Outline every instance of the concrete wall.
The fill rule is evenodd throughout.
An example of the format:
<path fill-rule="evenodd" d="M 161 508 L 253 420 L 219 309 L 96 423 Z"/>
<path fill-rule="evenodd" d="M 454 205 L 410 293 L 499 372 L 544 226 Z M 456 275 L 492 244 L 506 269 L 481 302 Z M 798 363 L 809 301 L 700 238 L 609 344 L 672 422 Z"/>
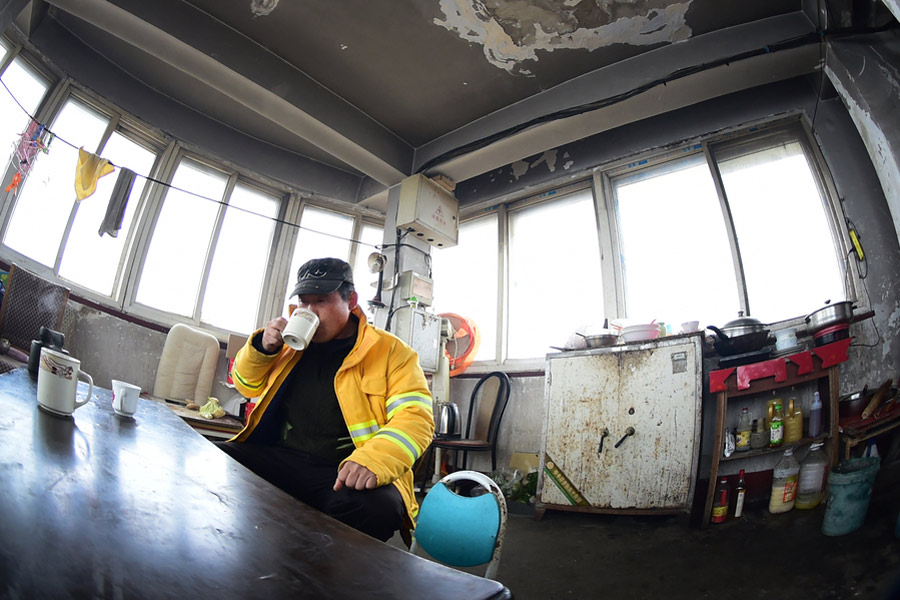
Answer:
<path fill-rule="evenodd" d="M 81 361 L 83 370 L 91 375 L 96 385 L 110 389 L 112 379 L 124 380 L 140 386 L 143 392 L 152 393 L 158 365 L 167 334 L 69 300 L 64 319 L 65 348 Z M 226 363 L 223 349 L 218 365 L 212 395 L 224 403 L 228 399 L 238 394 L 224 385 Z"/>
<path fill-rule="evenodd" d="M 876 311 L 875 319 L 853 326 L 855 339 L 850 362 L 841 367 L 841 388 L 844 393 L 900 373 L 900 335 L 900 247 L 878 177 L 853 121 L 839 99 L 833 95 L 817 101 L 817 82 L 798 79 L 725 97 L 654 119 L 620 128 L 556 150 L 560 158 L 554 166 L 542 156 L 534 157 L 524 165 L 510 165 L 501 172 L 466 182 L 457 191 L 469 201 L 540 187 L 570 171 L 572 179 L 582 177 L 590 168 L 626 155 L 740 123 L 799 110 L 811 121 L 815 115 L 814 131 L 844 203 L 844 209 L 861 234 L 868 258 L 865 292 Z M 165 335 L 80 305 L 70 307 L 72 326 L 67 345 L 82 361 L 99 385 L 108 385 L 110 378 L 129 377 L 146 390 L 151 390 Z M 512 374 L 512 392 L 499 437 L 498 466 L 505 467 L 514 452 L 536 453 L 540 450 L 544 410 L 544 376 Z M 451 400 L 459 405 L 462 416 L 466 414 L 469 396 L 478 378 L 468 376 L 451 379 Z M 490 455 L 472 455 L 468 466 L 481 470 L 490 470 Z M 234 391 L 221 388 L 214 391 L 221 400 L 229 397 Z M 224 355 L 218 379 L 224 379 Z"/>
<path fill-rule="evenodd" d="M 860 232 L 867 255 L 864 294 L 875 310 L 875 318 L 855 326 L 851 361 L 842 367 L 841 391 L 846 392 L 900 374 L 900 247 L 895 226 L 897 197 L 892 186 L 897 163 L 896 142 L 886 146 L 887 154 L 873 155 L 868 133 L 887 132 L 889 139 L 896 140 L 898 111 L 880 110 L 870 114 L 878 125 L 860 135 L 858 114 L 847 109 L 849 99 L 859 105 L 869 90 L 886 85 L 896 106 L 896 70 L 889 70 L 882 80 L 852 89 L 844 83 L 852 72 L 858 44 L 839 48 L 841 62 L 831 63 L 829 76 L 841 87 L 852 91 L 834 95 L 817 79 L 795 79 L 751 89 L 598 134 L 460 183 L 456 190 L 462 204 L 481 202 L 588 176 L 594 167 L 632 154 L 754 120 L 800 111 L 812 126 L 848 216 Z M 328 167 L 311 164 L 223 128 L 149 90 L 90 53 L 65 31 L 47 31 L 32 40 L 75 78 L 154 125 L 199 146 L 211 148 L 226 159 L 258 169 L 267 176 L 293 184 L 312 180 L 322 195 L 348 200 L 356 196 L 358 180 Z M 156 365 L 165 338 L 163 334 L 74 303 L 70 310 L 67 347 L 84 361 L 84 367 L 100 385 L 108 385 L 111 378 L 127 377 L 146 390 L 152 389 Z M 542 376 L 513 376 L 512 396 L 500 433 L 499 465 L 505 465 L 513 452 L 538 452 L 544 415 L 544 381 Z M 474 378 L 457 378 L 451 381 L 451 397 L 465 413 Z M 484 470 L 490 457 L 475 456 L 469 465 Z M 893 37 L 881 42 L 883 48 L 895 52 Z M 228 397 L 227 390 L 217 389 L 220 398 Z M 218 379 L 224 379 L 224 357 Z M 701 286 L 715 284 L 711 281 L 700 281 Z"/>
<path fill-rule="evenodd" d="M 867 148 L 842 101 L 827 86 L 819 98 L 820 80 L 795 79 L 738 93 L 624 127 L 562 147 L 465 182 L 456 187 L 462 202 L 481 202 L 488 198 L 503 198 L 523 190 L 538 190 L 553 182 L 578 180 L 594 167 L 632 154 L 742 123 L 798 111 L 806 117 L 821 148 L 847 217 L 851 219 L 860 233 L 867 256 L 866 264 L 859 266 L 865 275 L 860 297 L 876 311 L 873 319 L 854 325 L 850 361 L 840 367 L 840 389 L 843 394 L 900 375 L 900 246 L 885 194 Z M 513 452 L 538 452 L 543 420 L 543 378 L 526 377 L 513 379 L 513 395 L 501 429 L 498 465 L 505 465 Z M 459 403 L 464 415 L 473 381 L 455 379 L 451 381 L 451 399 Z M 709 443 L 713 413 L 704 410 L 704 436 Z M 716 284 L 709 278 L 699 281 L 701 294 L 703 286 Z M 489 463 L 480 458 L 473 466 L 489 468 Z M 897 130 L 896 115 L 886 126 Z M 798 268 L 814 256 L 797 259 Z"/>

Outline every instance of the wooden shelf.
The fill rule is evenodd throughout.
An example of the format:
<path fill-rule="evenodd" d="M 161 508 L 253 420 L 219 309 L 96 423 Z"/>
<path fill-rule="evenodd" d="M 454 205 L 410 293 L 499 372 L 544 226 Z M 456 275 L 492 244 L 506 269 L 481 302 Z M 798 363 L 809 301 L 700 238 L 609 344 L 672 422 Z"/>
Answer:
<path fill-rule="evenodd" d="M 838 374 L 838 364 L 848 359 L 849 338 L 798 353 L 755 363 L 710 371 L 708 375 L 709 392 L 716 398 L 716 425 L 706 502 L 700 526 L 709 526 L 720 463 L 741 460 L 778 453 L 789 447 L 797 447 L 817 441 L 832 442 L 826 445 L 831 465 L 836 462 L 838 454 L 837 444 L 839 387 Z M 811 382 L 815 382 L 823 403 L 828 409 L 828 418 L 823 424 L 826 433 L 816 438 L 804 438 L 799 441 L 773 448 L 736 452 L 729 457 L 724 457 L 722 452 L 726 429 L 725 422 L 729 399 L 763 393 Z"/>
<path fill-rule="evenodd" d="M 826 433 L 816 438 L 809 438 L 805 437 L 798 441 L 789 443 L 785 443 L 781 446 L 772 448 L 768 447 L 759 449 L 752 449 L 748 451 L 739 452 L 735 451 L 731 456 L 727 457 L 723 455 L 719 458 L 720 462 L 726 462 L 736 460 L 740 460 L 758 456 L 762 456 L 775 453 L 782 452 L 787 448 L 794 448 L 813 443 L 819 442 L 823 442 L 827 439 L 832 439 L 830 433 Z"/>

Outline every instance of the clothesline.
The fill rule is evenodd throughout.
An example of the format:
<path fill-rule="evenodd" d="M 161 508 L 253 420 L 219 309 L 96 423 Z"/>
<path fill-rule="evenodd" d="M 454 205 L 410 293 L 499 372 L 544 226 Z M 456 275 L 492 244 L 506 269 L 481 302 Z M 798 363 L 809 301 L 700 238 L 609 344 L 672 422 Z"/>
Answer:
<path fill-rule="evenodd" d="M 232 205 L 223 200 L 211 198 L 195 192 L 175 186 L 169 183 L 135 172 L 134 175 L 155 184 L 187 194 L 207 201 L 216 203 L 233 209 L 278 223 L 314 233 L 378 249 L 383 249 L 384 245 L 372 244 L 355 239 L 316 230 L 276 217 L 264 215 L 243 207 Z M 77 150 L 81 148 L 51 131 L 49 127 L 37 120 L 18 100 L 1 78 L 0 83 L 12 99 L 33 123 L 38 123 L 40 128 L 37 137 L 43 136 L 45 133 L 50 135 L 50 140 L 45 151 L 49 151 L 49 145 L 55 140 L 59 140 L 72 148 Z M 109 165 L 119 169 L 123 168 L 106 159 Z"/>

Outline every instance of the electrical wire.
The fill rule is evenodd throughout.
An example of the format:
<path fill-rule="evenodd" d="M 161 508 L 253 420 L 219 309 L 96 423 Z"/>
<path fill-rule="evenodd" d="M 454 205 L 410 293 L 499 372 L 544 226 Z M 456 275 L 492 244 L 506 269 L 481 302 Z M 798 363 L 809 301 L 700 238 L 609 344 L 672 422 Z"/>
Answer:
<path fill-rule="evenodd" d="M 833 38 L 864 33 L 876 33 L 896 27 L 896 23 L 889 23 L 879 28 L 847 28 L 831 31 L 817 31 L 787 39 L 758 48 L 708 62 L 678 69 L 665 76 L 646 83 L 625 92 L 605 98 L 540 116 L 497 132 L 450 150 L 427 161 L 418 169 L 420 173 L 449 160 L 475 151 L 520 132 L 538 125 L 574 116 L 616 104 L 654 88 L 682 78 L 714 68 L 754 57 L 817 43 L 824 44 L 826 37 Z"/>
<path fill-rule="evenodd" d="M 235 210 L 284 225 L 348 242 L 376 249 L 380 246 L 360 240 L 317 230 L 276 217 L 271 217 L 237 205 L 233 205 L 224 200 L 212 198 L 171 184 L 143 174 L 135 173 L 136 177 L 141 177 L 147 181 L 173 190 Z M 0 83 L 20 109 L 34 122 L 39 122 L 18 100 L 1 78 Z M 52 136 L 51 142 L 57 140 L 76 150 L 82 148 L 54 133 L 45 124 L 42 133 L 46 133 Z M 106 159 L 111 166 L 119 169 L 124 168 Z"/>

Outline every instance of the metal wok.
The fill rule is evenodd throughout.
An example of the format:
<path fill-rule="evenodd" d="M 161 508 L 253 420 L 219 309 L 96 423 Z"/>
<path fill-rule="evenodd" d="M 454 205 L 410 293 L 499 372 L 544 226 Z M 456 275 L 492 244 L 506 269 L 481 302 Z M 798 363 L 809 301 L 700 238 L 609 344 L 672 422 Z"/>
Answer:
<path fill-rule="evenodd" d="M 760 350 L 770 343 L 769 330 L 756 331 L 739 335 L 729 336 L 716 326 L 708 326 L 707 328 L 713 331 L 716 335 L 714 342 L 714 346 L 717 352 L 721 356 L 732 356 L 756 351 Z"/>

